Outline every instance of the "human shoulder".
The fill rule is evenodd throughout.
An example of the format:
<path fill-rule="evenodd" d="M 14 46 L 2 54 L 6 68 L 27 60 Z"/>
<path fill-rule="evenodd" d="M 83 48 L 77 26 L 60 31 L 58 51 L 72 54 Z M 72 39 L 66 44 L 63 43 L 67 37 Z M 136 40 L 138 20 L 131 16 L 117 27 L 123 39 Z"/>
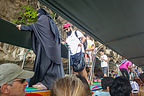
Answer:
<path fill-rule="evenodd" d="M 77 34 L 78 38 L 85 36 L 78 30 L 73 31 L 77 33 L 74 34 Z"/>
<path fill-rule="evenodd" d="M 97 91 L 92 95 L 95 96 L 97 95 L 98 96 L 110 96 L 110 93 L 109 92 Z"/>
<path fill-rule="evenodd" d="M 48 17 L 45 15 L 41 15 L 40 18 L 39 17 L 37 21 L 46 20 Z"/>
<path fill-rule="evenodd" d="M 107 55 L 103 54 L 105 55 L 102 55 L 102 57 L 107 58 Z"/>
<path fill-rule="evenodd" d="M 95 41 L 89 40 L 86 41 L 89 42 L 91 45 L 95 43 L 93 42 Z"/>
<path fill-rule="evenodd" d="M 132 63 L 131 61 L 126 61 L 126 62 L 129 66 L 133 64 Z"/>

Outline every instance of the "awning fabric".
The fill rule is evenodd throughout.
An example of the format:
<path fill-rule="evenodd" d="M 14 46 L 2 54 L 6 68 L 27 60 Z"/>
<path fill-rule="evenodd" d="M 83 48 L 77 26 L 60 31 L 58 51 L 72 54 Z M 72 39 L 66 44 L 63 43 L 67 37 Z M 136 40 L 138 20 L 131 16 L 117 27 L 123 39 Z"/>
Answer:
<path fill-rule="evenodd" d="M 11 23 L 8 21 L 4 20 L 0 18 L 0 31 L 1 29 L 0 34 L 0 42 L 2 42 L 18 46 L 30 49 L 31 47 L 32 49 L 31 40 L 31 32 L 27 31 L 19 31 L 16 27 L 16 25 Z M 67 48 L 63 45 L 61 46 L 62 56 L 63 58 L 67 58 L 68 56 L 68 52 Z"/>
<path fill-rule="evenodd" d="M 144 66 L 144 26 L 144 8 L 143 3 L 144 5 L 144 0 L 38 0 L 42 3 L 60 15 L 79 28 L 87 33 L 91 36 L 96 40 L 98 40 L 113 50 L 117 52 L 139 66 Z"/>

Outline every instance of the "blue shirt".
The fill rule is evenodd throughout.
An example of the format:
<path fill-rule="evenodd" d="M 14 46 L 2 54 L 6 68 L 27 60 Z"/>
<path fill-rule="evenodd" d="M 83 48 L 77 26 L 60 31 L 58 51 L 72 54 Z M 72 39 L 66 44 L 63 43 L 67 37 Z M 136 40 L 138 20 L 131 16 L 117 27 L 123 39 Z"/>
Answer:
<path fill-rule="evenodd" d="M 111 96 L 109 92 L 97 91 L 91 96 Z"/>

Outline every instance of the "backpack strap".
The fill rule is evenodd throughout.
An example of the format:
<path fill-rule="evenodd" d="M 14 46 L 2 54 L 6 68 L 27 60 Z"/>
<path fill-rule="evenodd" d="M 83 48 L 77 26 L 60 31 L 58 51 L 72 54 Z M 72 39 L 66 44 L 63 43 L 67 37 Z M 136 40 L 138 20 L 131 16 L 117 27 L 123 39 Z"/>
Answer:
<path fill-rule="evenodd" d="M 75 36 L 81 41 L 80 37 L 79 39 L 78 37 L 77 30 L 75 32 Z"/>

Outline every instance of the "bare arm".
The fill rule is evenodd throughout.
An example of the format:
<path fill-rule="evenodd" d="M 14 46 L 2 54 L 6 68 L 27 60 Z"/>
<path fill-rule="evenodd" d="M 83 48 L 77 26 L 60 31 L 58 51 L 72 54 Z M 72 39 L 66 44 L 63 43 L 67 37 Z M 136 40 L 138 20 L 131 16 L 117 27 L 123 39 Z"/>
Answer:
<path fill-rule="evenodd" d="M 84 43 L 86 39 L 84 36 L 79 38 L 81 39 L 81 43 Z"/>
<path fill-rule="evenodd" d="M 93 51 L 95 49 L 95 45 L 93 44 L 91 48 L 86 49 L 86 51 Z"/>
<path fill-rule="evenodd" d="M 78 46 L 82 46 L 86 39 L 84 36 L 79 38 L 82 40 L 81 41 L 80 45 L 79 43 Z"/>

